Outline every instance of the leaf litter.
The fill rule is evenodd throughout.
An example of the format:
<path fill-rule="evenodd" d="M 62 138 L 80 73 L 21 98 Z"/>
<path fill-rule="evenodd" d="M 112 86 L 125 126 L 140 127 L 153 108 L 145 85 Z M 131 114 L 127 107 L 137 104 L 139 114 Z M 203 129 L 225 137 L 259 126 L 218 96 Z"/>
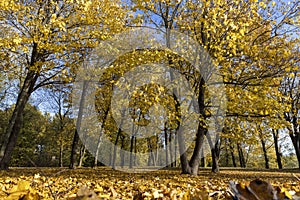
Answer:
<path fill-rule="evenodd" d="M 0 171 L 0 199 L 17 200 L 61 199 L 70 200 L 87 200 L 110 199 L 132 199 L 137 200 L 141 199 L 182 200 L 190 200 L 188 199 L 201 200 L 230 199 L 239 200 L 268 200 L 272 199 L 283 200 L 287 199 L 300 200 L 300 172 L 296 170 L 288 170 L 278 171 L 232 169 L 223 169 L 219 174 L 211 173 L 209 169 L 200 169 L 198 176 L 181 175 L 179 169 L 168 169 L 160 170 L 149 173 L 126 173 L 113 170 L 107 167 L 99 167 L 95 168 L 82 168 L 74 170 L 59 168 L 13 168 L 8 171 Z"/>

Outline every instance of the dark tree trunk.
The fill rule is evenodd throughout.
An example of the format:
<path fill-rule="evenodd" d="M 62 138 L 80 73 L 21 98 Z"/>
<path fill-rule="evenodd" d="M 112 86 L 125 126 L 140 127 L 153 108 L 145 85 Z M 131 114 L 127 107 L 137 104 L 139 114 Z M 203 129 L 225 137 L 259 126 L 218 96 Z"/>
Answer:
<path fill-rule="evenodd" d="M 232 161 L 233 167 L 237 167 L 235 156 L 234 152 L 234 148 L 231 140 L 229 138 L 229 143 L 231 144 L 229 144 L 231 156 L 232 157 Z"/>
<path fill-rule="evenodd" d="M 75 129 L 74 136 L 72 144 L 72 146 L 70 160 L 70 164 L 69 168 L 72 169 L 74 169 L 76 164 L 76 158 L 77 148 L 79 140 L 79 136 L 77 130 L 78 129 Z"/>
<path fill-rule="evenodd" d="M 14 109 L 4 136 L 3 141 L 0 152 L 1 159 L 0 164 L 0 169 L 2 170 L 6 170 L 8 169 L 12 154 L 17 141 L 18 136 L 20 132 L 20 130 L 23 124 L 23 113 L 26 103 L 27 105 L 28 100 L 34 89 L 35 84 L 39 75 L 34 71 L 29 70 L 25 79 L 22 87 L 17 99 L 16 105 Z M 33 48 L 33 53 L 31 54 L 35 54 L 36 48 Z M 34 62 L 33 59 L 31 63 L 33 67 Z"/>
<path fill-rule="evenodd" d="M 298 163 L 298 167 L 300 170 L 300 125 L 298 124 L 298 120 L 297 115 L 295 115 L 288 121 L 292 122 L 293 130 L 289 130 L 290 133 L 289 134 L 293 144 L 295 150 Z"/>
<path fill-rule="evenodd" d="M 228 167 L 229 165 L 229 156 L 228 147 L 228 143 L 226 142 L 227 143 L 225 149 L 225 166 Z"/>
<path fill-rule="evenodd" d="M 292 135 L 291 133 L 290 135 L 293 145 L 295 149 L 297 159 L 298 163 L 299 170 L 300 168 L 300 131 L 299 133 L 295 133 Z"/>
<path fill-rule="evenodd" d="M 219 158 L 220 146 L 219 135 L 217 132 L 216 137 L 215 142 L 214 142 L 209 134 L 206 134 L 206 136 L 208 140 L 209 145 L 211 149 L 212 161 L 212 172 L 217 173 L 219 172 Z"/>
<path fill-rule="evenodd" d="M 279 138 L 278 130 L 276 130 L 272 129 L 272 134 L 273 136 L 275 149 L 276 157 L 277 164 L 279 169 L 282 169 L 283 165 L 282 167 L 281 155 L 278 142 Z"/>
<path fill-rule="evenodd" d="M 264 156 L 265 162 L 265 168 L 268 169 L 269 169 L 269 161 L 268 157 L 267 152 L 265 141 L 263 138 L 261 140 L 262 148 Z"/>
<path fill-rule="evenodd" d="M 195 145 L 191 159 L 188 161 L 185 144 L 184 143 L 184 135 L 179 125 L 178 133 L 177 131 L 178 138 L 179 150 L 181 155 L 180 158 L 182 170 L 182 174 L 188 174 L 197 175 L 198 173 L 199 166 L 201 154 L 201 150 L 203 147 L 204 137 L 207 132 L 207 128 L 206 130 L 205 125 L 203 122 L 199 121 L 198 126 L 196 137 Z M 198 98 L 199 112 L 201 116 L 205 119 L 205 105 L 204 98 L 205 88 L 204 83 L 205 85 L 203 78 L 201 78 L 201 80 L 199 84 L 199 94 Z"/>
<path fill-rule="evenodd" d="M 133 150 L 134 146 L 133 148 L 134 144 L 134 137 L 135 139 L 134 135 L 131 136 L 130 149 L 130 161 L 129 168 L 132 168 L 133 166 Z"/>
<path fill-rule="evenodd" d="M 202 167 L 206 167 L 206 158 L 204 153 L 204 149 L 202 147 L 201 151 L 201 155 L 200 164 L 201 162 L 200 166 Z"/>
<path fill-rule="evenodd" d="M 240 167 L 245 168 L 246 166 L 244 155 L 243 151 L 239 143 L 237 143 L 238 152 L 240 164 Z"/>

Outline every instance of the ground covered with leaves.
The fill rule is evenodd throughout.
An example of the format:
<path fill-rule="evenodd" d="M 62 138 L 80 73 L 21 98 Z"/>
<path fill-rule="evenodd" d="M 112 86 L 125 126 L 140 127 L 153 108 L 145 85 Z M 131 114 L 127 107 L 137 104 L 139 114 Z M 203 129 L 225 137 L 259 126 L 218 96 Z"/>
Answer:
<path fill-rule="evenodd" d="M 126 173 L 118 171 L 105 167 L 93 168 L 84 168 L 72 170 L 60 168 L 13 168 L 8 171 L 0 171 L 0 199 L 25 199 L 29 200 L 44 199 L 66 199 L 70 200 L 89 199 L 233 199 L 231 195 L 235 194 L 235 189 L 241 193 L 246 192 L 251 180 L 253 184 L 258 184 L 261 191 L 266 195 L 267 186 L 264 189 L 258 179 L 268 182 L 280 193 L 282 199 L 298 199 L 291 196 L 298 196 L 300 189 L 300 170 L 256 170 L 234 169 L 222 169 L 220 173 L 216 174 L 210 172 L 210 169 L 201 169 L 198 176 L 181 175 L 179 169 L 167 169 L 146 173 Z M 232 188 L 232 183 L 240 183 L 235 185 L 236 187 Z"/>

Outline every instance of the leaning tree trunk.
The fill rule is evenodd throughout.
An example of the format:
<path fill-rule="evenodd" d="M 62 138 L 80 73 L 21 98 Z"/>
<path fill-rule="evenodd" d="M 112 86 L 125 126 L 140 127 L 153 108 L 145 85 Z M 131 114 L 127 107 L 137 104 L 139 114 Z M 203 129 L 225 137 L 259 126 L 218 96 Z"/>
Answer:
<path fill-rule="evenodd" d="M 13 111 L 13 113 L 9 121 L 9 123 L 4 137 L 0 152 L 1 159 L 0 164 L 0 169 L 4 170 L 8 169 L 12 154 L 17 141 L 18 136 L 23 123 L 23 117 L 22 117 L 25 106 L 28 102 L 29 98 L 33 91 L 38 77 L 39 75 L 35 71 L 29 70 L 25 79 L 22 87 L 17 99 L 16 105 Z M 33 65 L 34 61 L 32 59 L 31 63 L 33 67 Z M 33 48 L 34 52 L 36 48 Z"/>

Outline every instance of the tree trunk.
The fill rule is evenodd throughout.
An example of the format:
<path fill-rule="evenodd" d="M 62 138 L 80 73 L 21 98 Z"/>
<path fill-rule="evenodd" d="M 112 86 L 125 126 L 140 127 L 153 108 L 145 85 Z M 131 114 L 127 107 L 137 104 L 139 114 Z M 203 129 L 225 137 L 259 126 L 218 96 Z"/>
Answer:
<path fill-rule="evenodd" d="M 165 157 L 166 161 L 165 165 L 167 166 L 169 162 L 168 153 L 169 155 L 168 148 L 168 135 L 166 126 L 166 122 L 165 124 L 164 130 L 165 142 Z"/>
<path fill-rule="evenodd" d="M 207 129 L 203 127 L 205 124 L 203 122 L 199 121 L 198 123 L 198 127 L 196 137 L 195 145 L 191 159 L 188 161 L 185 144 L 184 143 L 184 134 L 181 127 L 177 130 L 179 148 L 180 154 L 180 158 L 182 170 L 182 174 L 188 174 L 197 175 L 198 173 L 199 166 L 201 153 L 201 149 L 203 148 L 204 137 L 207 132 Z M 204 119 L 205 119 L 205 106 L 204 97 L 205 89 L 204 80 L 202 77 L 199 86 L 199 94 L 198 98 L 199 112 Z"/>
<path fill-rule="evenodd" d="M 101 142 L 101 138 L 103 129 L 101 129 L 101 131 L 97 141 L 97 145 L 96 149 L 95 154 L 93 165 L 92 167 L 96 167 L 98 163 L 98 159 L 99 153 Z"/>
<path fill-rule="evenodd" d="M 121 143 L 120 158 L 120 163 L 121 167 L 124 167 L 125 160 L 124 155 L 124 150 L 125 140 L 124 142 L 125 137 L 123 135 L 121 138 Z"/>
<path fill-rule="evenodd" d="M 134 135 L 131 136 L 130 149 L 130 163 L 129 168 L 132 168 L 133 166 L 133 153 L 134 139 Z"/>
<path fill-rule="evenodd" d="M 229 143 L 231 144 L 229 144 L 231 156 L 232 157 L 232 161 L 233 167 L 237 167 L 235 156 L 234 151 L 234 147 L 231 145 L 233 145 L 231 140 L 229 138 Z"/>
<path fill-rule="evenodd" d="M 269 161 L 267 153 L 266 145 L 264 139 L 262 138 L 261 140 L 262 148 L 265 160 L 265 168 L 268 169 L 269 169 Z"/>
<path fill-rule="evenodd" d="M 216 141 L 214 142 L 209 134 L 206 134 L 206 136 L 208 140 L 209 145 L 211 149 L 212 161 L 212 172 L 217 173 L 219 172 L 219 156 L 220 148 L 219 135 L 217 132 L 216 137 Z"/>
<path fill-rule="evenodd" d="M 117 134 L 116 140 L 115 141 L 113 153 L 112 168 L 114 169 L 115 168 L 116 158 L 117 150 L 117 146 L 121 132 L 121 128 L 119 128 Z"/>
<path fill-rule="evenodd" d="M 294 115 L 291 120 L 292 122 L 293 129 L 288 131 L 290 132 L 289 134 L 291 139 L 296 153 L 298 163 L 298 167 L 300 170 L 300 125 L 298 124 L 298 120 L 297 115 Z"/>
<path fill-rule="evenodd" d="M 70 159 L 70 164 L 69 168 L 72 169 L 74 169 L 76 164 L 76 157 L 78 145 L 79 139 L 79 135 L 81 124 L 83 112 L 85 100 L 88 84 L 88 82 L 87 81 L 83 81 L 83 86 L 80 100 L 78 114 L 76 124 L 76 131 L 75 129 L 72 145 L 72 147 Z"/>
<path fill-rule="evenodd" d="M 295 149 L 297 159 L 298 163 L 298 167 L 300 170 L 300 133 L 297 133 L 297 132 L 293 134 L 290 134 L 291 139 L 294 147 Z"/>
<path fill-rule="evenodd" d="M 79 136 L 77 130 L 78 129 L 75 129 L 74 136 L 72 144 L 72 146 L 70 158 L 70 164 L 69 168 L 72 169 L 74 169 L 76 164 L 76 158 L 77 148 L 79 140 Z"/>
<path fill-rule="evenodd" d="M 203 167 L 206 167 L 206 158 L 204 153 L 204 149 L 202 147 L 201 152 L 201 157 L 200 161 L 201 165 L 199 166 Z"/>
<path fill-rule="evenodd" d="M 84 155 L 85 157 L 86 149 L 84 145 L 81 145 L 80 152 L 80 157 L 78 167 L 82 167 L 83 161 Z"/>
<path fill-rule="evenodd" d="M 246 167 L 244 155 L 243 151 L 239 143 L 237 143 L 238 152 L 240 164 L 240 167 L 245 168 Z"/>
<path fill-rule="evenodd" d="M 226 145 L 225 150 L 225 166 L 228 167 L 229 165 L 229 155 L 228 148 L 228 144 L 224 144 Z M 227 143 L 227 142 L 226 141 L 226 143 Z"/>
<path fill-rule="evenodd" d="M 60 149 L 59 162 L 59 166 L 62 167 L 63 167 L 63 151 L 64 147 L 62 142 L 61 141 Z"/>
<path fill-rule="evenodd" d="M 170 159 L 170 163 L 171 161 L 170 167 L 173 167 L 173 162 L 174 164 L 173 159 L 172 144 L 172 135 L 170 131 L 169 140 L 169 145 Z"/>
<path fill-rule="evenodd" d="M 272 129 L 272 134 L 273 136 L 275 149 L 276 157 L 277 164 L 279 169 L 282 169 L 282 166 L 281 155 L 278 142 L 279 138 L 279 135 L 278 130 L 276 130 Z"/>
<path fill-rule="evenodd" d="M 12 154 L 17 141 L 18 136 L 23 123 L 23 117 L 22 117 L 25 106 L 27 103 L 31 94 L 32 94 L 36 82 L 38 77 L 38 74 L 34 71 L 29 70 L 25 79 L 22 87 L 17 99 L 16 105 L 14 109 L 4 136 L 3 141 L 0 152 L 1 159 L 0 164 L 0 169 L 4 170 L 8 169 Z M 36 47 L 35 47 L 32 54 L 34 55 L 36 50 Z M 32 67 L 35 61 L 31 60 Z"/>

